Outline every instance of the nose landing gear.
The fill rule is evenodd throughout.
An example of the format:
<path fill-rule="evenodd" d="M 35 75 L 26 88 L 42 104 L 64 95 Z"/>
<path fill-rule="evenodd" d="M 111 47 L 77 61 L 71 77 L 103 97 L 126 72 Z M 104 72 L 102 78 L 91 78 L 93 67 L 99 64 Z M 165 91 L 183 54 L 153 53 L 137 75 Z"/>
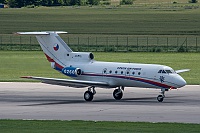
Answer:
<path fill-rule="evenodd" d="M 168 91 L 168 89 L 161 89 L 161 95 L 157 95 L 159 96 L 157 98 L 158 102 L 163 102 L 163 101 L 165 97 L 164 93 L 165 95 L 165 91 Z"/>

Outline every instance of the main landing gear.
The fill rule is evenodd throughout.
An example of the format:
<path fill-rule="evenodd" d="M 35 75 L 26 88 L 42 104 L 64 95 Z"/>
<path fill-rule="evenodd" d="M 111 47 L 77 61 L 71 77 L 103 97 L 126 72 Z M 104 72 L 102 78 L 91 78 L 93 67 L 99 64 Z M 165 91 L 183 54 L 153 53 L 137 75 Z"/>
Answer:
<path fill-rule="evenodd" d="M 93 86 L 91 87 L 89 87 L 87 91 L 84 93 L 84 97 L 85 101 L 92 101 L 95 94 L 96 94 L 95 87 Z M 113 95 L 113 96 L 116 100 L 120 100 L 123 96 L 124 87 L 122 86 L 120 87 L 118 87 L 118 88 L 114 90 Z"/>
<path fill-rule="evenodd" d="M 92 101 L 95 94 L 96 94 L 95 87 L 93 86 L 91 87 L 89 87 L 87 91 L 84 93 L 84 97 L 85 101 Z"/>
<path fill-rule="evenodd" d="M 119 89 L 115 89 L 113 93 L 113 97 L 117 100 L 120 100 L 123 96 L 124 87 L 122 86 L 120 87 L 117 88 Z"/>
<path fill-rule="evenodd" d="M 157 98 L 158 102 L 163 102 L 163 101 L 165 97 L 164 93 L 165 95 L 165 91 L 168 91 L 168 89 L 161 89 L 161 95 L 157 95 L 159 96 Z"/>

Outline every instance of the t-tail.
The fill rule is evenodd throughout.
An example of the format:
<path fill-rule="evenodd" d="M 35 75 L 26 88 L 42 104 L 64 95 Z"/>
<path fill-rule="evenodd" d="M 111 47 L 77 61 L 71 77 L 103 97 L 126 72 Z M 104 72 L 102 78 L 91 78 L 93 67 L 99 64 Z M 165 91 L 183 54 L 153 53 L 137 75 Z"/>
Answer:
<path fill-rule="evenodd" d="M 22 35 L 35 35 L 43 51 L 46 56 L 48 61 L 51 63 L 51 67 L 59 71 L 62 71 L 64 67 L 69 67 L 71 61 L 72 62 L 80 62 L 85 61 L 87 62 L 93 59 L 94 58 L 92 53 L 74 52 L 72 50 L 60 37 L 58 34 L 65 34 L 68 32 L 60 31 L 44 31 L 42 32 L 17 32 L 17 34 Z"/>

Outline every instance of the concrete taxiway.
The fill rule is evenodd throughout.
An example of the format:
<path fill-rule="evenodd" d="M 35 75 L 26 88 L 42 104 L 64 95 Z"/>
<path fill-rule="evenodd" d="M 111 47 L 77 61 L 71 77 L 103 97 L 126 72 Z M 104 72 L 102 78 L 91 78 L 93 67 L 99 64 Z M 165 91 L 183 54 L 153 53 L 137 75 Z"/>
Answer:
<path fill-rule="evenodd" d="M 0 84 L 0 119 L 40 119 L 57 120 L 83 120 L 106 121 L 134 121 L 157 122 L 172 122 L 195 123 L 200 123 L 200 85 L 188 85 L 178 90 L 173 90 L 166 92 L 166 97 L 162 103 L 157 102 L 156 98 L 160 91 L 161 90 L 138 88 L 125 88 L 123 99 L 117 102 L 112 96 L 113 89 L 106 89 L 96 88 L 97 93 L 94 97 L 94 100 L 91 102 L 85 102 L 83 98 L 83 93 L 88 89 L 86 88 L 78 89 L 67 87 L 58 86 L 39 83 L 12 83 L 4 82 Z"/>

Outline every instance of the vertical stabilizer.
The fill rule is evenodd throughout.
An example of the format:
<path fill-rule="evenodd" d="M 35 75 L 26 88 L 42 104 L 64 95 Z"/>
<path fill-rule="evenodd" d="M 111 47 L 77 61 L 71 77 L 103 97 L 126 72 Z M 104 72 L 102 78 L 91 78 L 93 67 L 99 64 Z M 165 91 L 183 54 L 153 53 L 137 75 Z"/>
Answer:
<path fill-rule="evenodd" d="M 68 32 L 58 31 L 46 31 L 44 32 L 19 32 L 16 34 L 25 35 L 36 35 L 36 37 L 41 47 L 47 58 L 47 60 L 53 64 L 61 69 L 65 66 L 66 62 L 65 63 L 67 54 L 73 52 L 67 44 L 62 40 L 58 34 L 61 34 L 66 33 Z"/>

